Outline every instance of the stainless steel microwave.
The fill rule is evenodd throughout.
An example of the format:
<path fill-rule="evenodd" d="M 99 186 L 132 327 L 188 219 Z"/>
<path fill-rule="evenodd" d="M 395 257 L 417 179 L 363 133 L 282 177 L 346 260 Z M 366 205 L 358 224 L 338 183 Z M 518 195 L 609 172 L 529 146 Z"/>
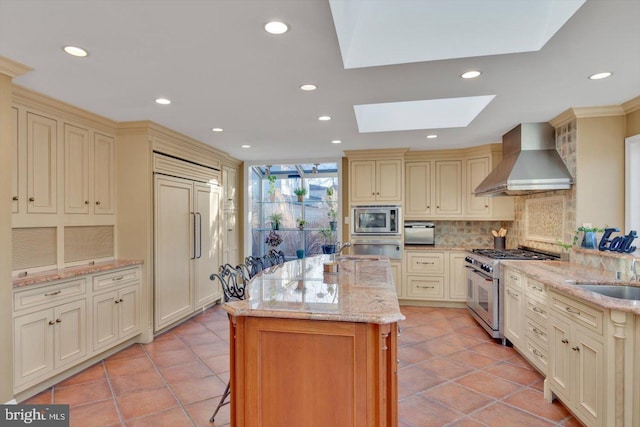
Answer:
<path fill-rule="evenodd" d="M 356 206 L 352 208 L 352 235 L 400 235 L 400 220 L 401 222 L 400 206 L 392 205 L 370 205 L 366 206 Z"/>

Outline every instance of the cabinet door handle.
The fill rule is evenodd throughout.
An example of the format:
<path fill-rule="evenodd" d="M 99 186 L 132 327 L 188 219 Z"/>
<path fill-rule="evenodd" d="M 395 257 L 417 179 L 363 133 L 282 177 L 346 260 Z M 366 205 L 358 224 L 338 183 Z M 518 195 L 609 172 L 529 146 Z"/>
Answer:
<path fill-rule="evenodd" d="M 195 214 L 194 212 L 190 212 L 190 216 L 191 214 L 193 218 L 193 244 L 193 256 L 189 258 L 192 260 L 196 259 L 196 221 Z"/>
<path fill-rule="evenodd" d="M 57 318 L 55 322 L 57 323 L 61 323 L 62 322 L 60 318 L 58 318 L 58 320 Z"/>
<path fill-rule="evenodd" d="M 53 296 L 57 295 L 61 293 L 61 290 L 56 290 L 56 291 L 45 293 L 44 296 Z"/>
<path fill-rule="evenodd" d="M 580 350 L 579 346 L 574 346 L 576 347 L 572 347 L 572 350 L 579 352 Z"/>
<path fill-rule="evenodd" d="M 13 196 L 12 200 L 14 201 L 18 201 L 19 200 L 18 196 Z"/>
<path fill-rule="evenodd" d="M 545 313 L 545 311 L 539 308 L 534 306 L 533 308 L 532 306 L 532 310 L 535 312 L 543 314 Z"/>
<path fill-rule="evenodd" d="M 541 358 L 543 358 L 544 357 L 542 353 L 541 353 L 537 350 L 536 349 L 532 349 L 533 354 Z"/>
<path fill-rule="evenodd" d="M 113 281 L 118 281 L 123 280 L 124 276 L 119 276 L 114 278 L 110 279 Z"/>
<path fill-rule="evenodd" d="M 202 216 L 200 212 L 196 212 L 197 217 L 198 215 L 199 223 L 199 252 L 197 257 L 198 259 L 202 257 Z"/>
<path fill-rule="evenodd" d="M 29 199 L 27 199 L 31 202 L 34 202 L 35 201 L 34 197 L 29 197 Z"/>
<path fill-rule="evenodd" d="M 576 314 L 577 315 L 581 315 L 581 312 L 579 311 L 574 310 L 570 307 L 566 306 L 565 309 L 568 313 Z"/>
<path fill-rule="evenodd" d="M 428 262 L 418 261 L 415 263 L 425 265 L 432 265 L 436 263 L 434 262 Z"/>
<path fill-rule="evenodd" d="M 416 286 L 419 288 L 428 289 L 433 289 L 436 287 L 434 286 L 418 286 L 420 285 Z"/>
<path fill-rule="evenodd" d="M 513 297 L 519 297 L 519 294 L 515 293 L 508 289 L 506 291 L 508 295 L 512 296 Z"/>
<path fill-rule="evenodd" d="M 532 328 L 533 332 L 541 336 L 544 336 L 545 334 L 544 332 L 535 327 Z"/>
<path fill-rule="evenodd" d="M 567 344 L 569 343 L 568 339 L 564 338 L 561 340 L 562 343 Z"/>
<path fill-rule="evenodd" d="M 120 299 L 116 299 L 114 302 L 117 304 L 122 302 L 124 301 L 121 297 Z"/>
<path fill-rule="evenodd" d="M 56 321 L 52 320 L 48 322 L 49 325 L 53 325 L 56 323 L 54 322 Z"/>

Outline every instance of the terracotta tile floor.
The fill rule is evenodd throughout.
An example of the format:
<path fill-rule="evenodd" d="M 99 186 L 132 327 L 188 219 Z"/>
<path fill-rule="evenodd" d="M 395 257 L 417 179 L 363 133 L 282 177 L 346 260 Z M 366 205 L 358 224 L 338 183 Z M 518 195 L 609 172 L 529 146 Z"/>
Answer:
<path fill-rule="evenodd" d="M 447 426 L 578 426 L 582 425 L 559 403 L 547 404 L 542 398 L 542 377 L 511 348 L 501 346 L 489 338 L 464 309 L 423 308 L 403 306 L 402 311 L 408 320 L 401 322 L 402 333 L 399 339 L 399 423 L 400 427 Z M 83 427 L 106 426 L 153 426 L 157 427 L 212 426 L 208 420 L 228 382 L 228 333 L 226 313 L 218 305 L 156 338 L 154 342 L 146 345 L 134 345 L 35 396 L 23 403 L 65 403 L 70 405 L 71 426 Z M 217 414 L 215 426 L 229 426 L 229 408 L 228 404 Z"/>

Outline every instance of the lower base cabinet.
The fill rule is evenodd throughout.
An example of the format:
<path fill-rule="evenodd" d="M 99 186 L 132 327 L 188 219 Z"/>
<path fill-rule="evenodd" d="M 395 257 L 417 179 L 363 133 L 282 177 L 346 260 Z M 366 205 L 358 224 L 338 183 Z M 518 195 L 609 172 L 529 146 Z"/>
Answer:
<path fill-rule="evenodd" d="M 70 280 L 64 280 L 42 285 L 35 285 L 16 289 L 13 295 L 14 351 L 14 393 L 17 394 L 35 388 L 41 383 L 137 335 L 140 331 L 140 267 L 136 266 L 98 274 L 91 274 Z"/>
<path fill-rule="evenodd" d="M 338 427 L 347 426 L 366 426 L 393 427 L 398 425 L 397 401 L 397 324 L 378 324 L 237 316 L 230 318 L 231 394 L 231 424 L 237 427 L 254 426 L 272 427 L 313 425 Z"/>
<path fill-rule="evenodd" d="M 404 252 L 404 268 L 405 278 L 403 286 L 405 292 L 401 295 L 402 299 L 461 303 L 465 302 L 467 293 L 466 285 L 465 252 L 459 251 L 416 250 L 412 249 Z"/>

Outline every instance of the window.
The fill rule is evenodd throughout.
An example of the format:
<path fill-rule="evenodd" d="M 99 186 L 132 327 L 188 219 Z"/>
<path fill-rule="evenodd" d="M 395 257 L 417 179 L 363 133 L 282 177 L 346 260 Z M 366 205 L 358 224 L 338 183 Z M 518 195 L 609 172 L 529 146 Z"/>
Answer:
<path fill-rule="evenodd" d="M 640 134 L 626 139 L 625 154 L 626 163 L 625 168 L 626 179 L 625 188 L 625 228 L 627 233 L 631 230 L 640 230 Z"/>
<path fill-rule="evenodd" d="M 249 171 L 250 183 L 250 205 L 251 255 L 258 257 L 262 256 L 271 248 L 264 242 L 267 236 L 273 229 L 281 236 L 282 242 L 277 248 L 285 253 L 286 257 L 290 259 L 297 258 L 299 250 L 303 250 L 305 255 L 323 253 L 322 245 L 335 244 L 338 237 L 339 199 L 338 163 L 332 162 L 311 164 L 259 165 L 251 166 Z M 300 198 L 297 193 L 304 193 Z"/>

